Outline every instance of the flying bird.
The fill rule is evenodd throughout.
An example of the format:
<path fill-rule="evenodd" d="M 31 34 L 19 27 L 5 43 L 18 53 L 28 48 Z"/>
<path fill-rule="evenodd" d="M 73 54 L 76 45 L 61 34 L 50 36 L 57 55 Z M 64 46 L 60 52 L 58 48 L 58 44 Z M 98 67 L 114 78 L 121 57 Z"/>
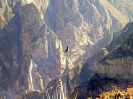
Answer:
<path fill-rule="evenodd" d="M 65 51 L 66 53 L 68 50 L 68 45 L 67 48 Z"/>

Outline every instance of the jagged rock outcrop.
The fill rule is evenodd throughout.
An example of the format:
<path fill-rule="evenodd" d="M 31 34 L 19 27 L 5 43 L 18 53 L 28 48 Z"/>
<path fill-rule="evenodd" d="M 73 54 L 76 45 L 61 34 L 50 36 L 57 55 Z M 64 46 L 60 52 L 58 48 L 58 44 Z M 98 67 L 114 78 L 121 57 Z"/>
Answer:
<path fill-rule="evenodd" d="M 129 23 L 123 30 L 123 33 L 121 34 L 121 38 L 124 37 L 124 33 L 126 35 L 127 32 L 129 32 L 128 38 L 119 46 L 108 54 L 107 56 L 101 59 L 95 64 L 93 70 L 101 76 L 97 77 L 93 76 L 89 81 L 82 85 L 84 87 L 80 89 L 80 91 L 85 90 L 87 90 L 87 92 L 85 92 L 85 94 L 81 92 L 79 94 L 79 99 L 84 97 L 84 98 L 88 96 L 90 97 L 89 93 L 88 95 L 87 93 L 91 91 L 92 95 L 92 96 L 96 97 L 97 95 L 103 91 L 109 91 L 113 88 L 110 87 L 115 86 L 113 85 L 120 87 L 118 88 L 126 89 L 128 87 L 132 86 L 133 81 L 132 76 L 133 76 L 132 71 L 132 52 L 133 36 L 132 28 L 133 23 Z M 119 39 L 120 41 L 119 35 L 117 39 Z M 84 85 L 88 84 L 87 85 L 87 86 Z M 100 80 L 101 78 L 101 82 Z M 107 83 L 104 83 L 105 82 Z"/>
<path fill-rule="evenodd" d="M 133 80 L 125 79 L 121 79 L 120 81 L 120 79 L 108 77 L 106 74 L 106 76 L 104 75 L 95 74 L 92 78 L 87 81 L 86 81 L 82 84 L 81 84 L 79 89 L 78 92 L 78 99 L 84 99 L 90 97 L 94 99 L 100 94 L 106 91 L 110 91 L 114 88 L 112 87 L 116 87 L 116 86 L 122 89 L 125 89 L 132 86 L 133 82 Z"/>
<path fill-rule="evenodd" d="M 118 35 L 113 38 L 111 42 L 109 42 L 105 48 L 101 49 L 90 58 L 88 59 L 81 69 L 76 72 L 71 72 L 69 73 L 75 75 L 71 81 L 70 81 L 73 86 L 75 81 L 78 86 L 79 86 L 78 99 L 82 99 L 84 98 L 91 97 L 95 98 L 96 96 L 104 91 L 110 91 L 113 87 L 111 86 L 117 86 L 120 88 L 125 89 L 128 87 L 132 86 L 133 81 L 132 76 L 132 44 L 133 28 L 132 30 L 133 23 L 131 22 L 132 23 L 128 23 L 122 30 L 118 32 Z M 70 98 L 72 98 L 74 93 L 72 92 L 69 97 Z M 80 67 L 78 67 L 74 69 L 76 70 Z"/>
<path fill-rule="evenodd" d="M 50 1 L 48 8 L 47 8 L 45 16 L 44 15 L 45 21 L 48 25 L 57 35 L 62 42 L 63 46 L 63 48 L 66 48 L 68 45 L 70 50 L 67 55 L 71 61 L 71 62 L 74 61 L 79 58 L 79 55 L 81 55 L 85 53 L 87 49 L 83 49 L 89 46 L 89 47 L 93 45 L 102 38 L 108 34 L 118 30 L 118 28 L 122 27 L 123 26 L 119 24 L 123 24 L 127 22 L 127 20 L 126 16 L 122 14 L 116 9 L 112 6 L 106 1 L 101 0 L 93 1 L 83 0 L 67 1 L 57 0 L 56 2 L 54 1 Z M 111 24 L 115 24 L 115 26 L 113 25 Z M 70 66 L 69 67 L 71 70 Z"/>
<path fill-rule="evenodd" d="M 34 4 L 27 4 L 22 6 L 20 1 L 12 8 L 11 15 L 15 15 L 7 21 L 9 22 L 5 23 L 5 26 L 3 26 L 3 23 L 1 23 L 3 27 L 0 32 L 1 32 L 0 37 L 1 37 L 0 52 L 1 75 L 0 78 L 1 80 L 0 87 L 4 90 L 8 91 L 8 89 L 12 91 L 12 94 L 19 94 L 27 90 L 27 91 L 42 90 L 47 84 L 50 78 L 54 77 L 60 74 L 64 71 L 66 65 L 65 62 L 65 58 L 63 54 L 62 46 L 62 42 L 61 42 L 53 31 L 49 29 L 49 28 L 42 20 L 39 12 Z M 5 2 L 3 5 L 7 6 L 11 9 Z"/>
<path fill-rule="evenodd" d="M 99 72 L 101 74 L 105 74 L 111 77 L 116 77 L 120 79 L 120 78 L 131 79 L 132 79 L 132 46 L 133 42 L 132 38 L 133 34 L 132 32 L 129 36 L 122 45 L 121 45 L 116 49 L 113 51 L 108 55 L 102 59 L 97 63 L 96 68 L 97 72 Z"/>
<path fill-rule="evenodd" d="M 81 71 L 80 75 L 82 79 L 83 78 L 86 79 L 89 75 L 90 74 L 86 71 L 91 70 L 93 70 L 93 66 L 95 66 L 95 63 L 101 59 L 102 58 L 109 54 L 111 51 L 117 48 L 126 40 L 129 35 L 129 34 L 133 32 L 133 28 L 131 27 L 133 27 L 133 23 L 131 22 L 129 23 L 121 30 L 116 33 L 114 33 L 110 35 L 107 36 L 101 40 L 96 44 L 95 45 L 92 49 L 95 50 L 101 47 L 101 49 L 96 52 L 96 53 L 91 56 L 93 57 L 88 58 L 82 68 Z"/>
<path fill-rule="evenodd" d="M 49 82 L 58 76 L 68 72 L 71 68 L 73 73 L 69 72 L 64 79 L 63 82 L 69 83 L 67 86 L 66 91 L 68 94 L 71 90 L 75 86 L 71 85 L 71 81 L 74 82 L 74 73 L 76 72 L 80 73 L 80 70 L 82 66 L 82 61 L 87 58 L 92 56 L 99 49 L 101 49 L 99 42 L 104 37 L 109 35 L 109 39 L 106 38 L 104 42 L 103 47 L 107 44 L 106 43 L 112 40 L 112 33 L 119 30 L 129 21 L 127 17 L 111 5 L 105 0 L 71 0 L 66 1 L 62 0 L 1 0 L 0 3 L 0 86 L 1 90 L 11 94 L 11 96 L 19 95 L 21 93 L 29 92 L 37 90 L 44 90 L 47 85 L 50 86 Z M 76 63 L 80 68 L 72 69 Z M 64 52 L 68 45 L 69 51 L 66 53 Z M 0 96 L 4 97 L 3 95 Z M 79 82 L 75 81 L 77 83 Z"/>
<path fill-rule="evenodd" d="M 82 76 L 85 75 L 86 77 L 85 73 L 85 71 L 88 77 L 89 75 L 87 72 L 94 70 L 93 72 L 96 73 L 98 73 L 99 77 L 97 77 L 93 76 L 90 80 L 82 84 L 83 87 L 79 90 L 79 99 L 85 97 L 83 98 L 90 97 L 92 96 L 88 94 L 86 94 L 90 91 L 93 97 L 95 97 L 103 91 L 107 90 L 110 91 L 112 87 L 113 86 L 117 86 L 123 89 L 124 89 L 131 86 L 133 82 L 132 75 L 132 50 L 133 38 L 132 40 L 133 34 L 133 28 L 132 30 L 133 23 L 130 23 L 125 26 L 125 27 L 121 32 L 109 45 L 106 50 L 109 48 L 109 51 L 114 48 L 113 44 L 115 44 L 115 49 L 112 51 L 107 55 L 103 58 L 101 60 L 101 56 L 102 56 L 104 55 L 100 52 L 96 53 L 92 58 L 94 63 L 92 65 L 91 62 L 92 62 L 91 58 L 87 61 L 89 62 L 85 64 L 81 72 Z M 120 43 L 123 37 L 124 38 L 125 38 L 124 42 L 121 45 Z M 115 43 L 113 43 L 117 41 L 116 40 L 120 42 Z M 126 37 L 128 33 L 128 37 L 126 38 Z M 85 93 L 84 93 L 80 91 L 84 91 Z M 93 70 L 92 68 L 93 65 Z M 99 80 L 102 79 L 101 81 Z M 104 83 L 105 82 L 107 83 Z"/>
<path fill-rule="evenodd" d="M 116 29 L 116 31 L 122 26 L 119 24 L 123 24 L 126 23 L 127 19 L 125 16 L 126 15 L 123 15 L 116 9 L 107 2 L 105 1 L 103 2 L 102 0 L 100 1 L 86 1 L 82 0 L 68 1 L 57 0 L 56 2 L 54 1 L 50 1 L 44 17 L 45 21 L 48 25 L 57 35 L 62 42 L 63 46 L 63 48 L 66 48 L 66 46 L 69 46 L 70 51 L 67 54 L 67 55 L 71 61 L 72 62 L 73 62 L 80 57 L 78 56 L 81 55 L 85 53 L 86 51 L 87 50 L 83 48 L 89 47 L 87 45 L 91 46 L 95 44 L 98 40 L 102 38 L 106 35 L 115 31 Z M 117 26 L 115 26 L 111 24 L 115 24 Z M 69 68 L 70 69 L 71 69 L 70 65 Z M 115 12 L 115 13 L 113 12 L 114 10 Z M 70 5 L 71 3 L 71 7 Z M 111 11 L 111 15 L 110 13 Z"/>

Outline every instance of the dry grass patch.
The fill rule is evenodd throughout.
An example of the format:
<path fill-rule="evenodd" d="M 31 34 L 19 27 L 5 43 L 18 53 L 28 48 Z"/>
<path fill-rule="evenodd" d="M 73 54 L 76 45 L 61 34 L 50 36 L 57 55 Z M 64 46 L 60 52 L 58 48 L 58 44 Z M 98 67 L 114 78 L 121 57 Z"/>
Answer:
<path fill-rule="evenodd" d="M 133 87 L 129 88 L 128 88 L 125 90 L 119 89 L 119 88 L 115 86 L 114 88 L 113 86 L 113 90 L 110 92 L 103 92 L 102 94 L 98 95 L 96 99 L 133 99 Z"/>

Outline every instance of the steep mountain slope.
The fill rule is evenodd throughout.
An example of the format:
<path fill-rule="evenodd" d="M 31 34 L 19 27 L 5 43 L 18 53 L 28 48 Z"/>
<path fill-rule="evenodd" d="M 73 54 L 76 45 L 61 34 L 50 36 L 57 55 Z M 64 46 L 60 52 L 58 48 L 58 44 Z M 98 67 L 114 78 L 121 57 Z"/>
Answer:
<path fill-rule="evenodd" d="M 120 88 L 124 88 L 128 87 L 132 84 L 130 79 L 123 79 L 123 80 L 115 78 L 112 78 L 105 74 L 100 75 L 96 73 L 99 73 L 95 71 L 98 69 L 96 68 L 95 67 L 96 62 L 105 56 L 113 50 L 118 48 L 125 40 L 129 35 L 129 34 L 133 32 L 133 22 L 130 22 L 121 30 L 117 33 L 116 33 L 111 36 L 113 38 L 110 40 L 106 40 L 109 39 L 110 35 L 106 37 L 99 42 L 95 46 L 95 48 L 100 48 L 100 47 L 97 46 L 103 45 L 101 47 L 101 50 L 97 51 L 94 55 L 86 60 L 85 65 L 84 63 L 82 68 L 80 65 L 77 65 L 77 67 L 73 68 L 69 73 L 63 76 L 60 76 L 62 79 L 64 85 L 66 85 L 66 87 L 63 87 L 68 90 L 67 94 L 68 94 L 70 99 L 74 96 L 75 93 L 72 92 L 70 95 L 69 93 L 72 89 L 73 91 L 75 86 L 80 86 L 78 95 L 79 99 L 81 99 L 86 98 L 92 96 L 90 95 L 91 93 L 93 97 L 95 97 L 99 94 L 106 90 L 111 90 L 113 85 L 116 85 L 120 87 Z M 55 87 L 56 79 L 52 79 L 54 80 L 50 82 L 48 87 L 50 88 L 50 87 L 54 85 Z M 107 44 L 106 45 L 102 44 L 106 41 Z M 52 91 L 54 89 L 53 87 Z M 53 91 L 52 95 L 54 93 Z M 90 94 L 87 93 L 89 92 Z"/>
<path fill-rule="evenodd" d="M 12 9 L 12 14 L 14 15 L 5 26 L 1 29 L 0 34 L 1 39 L 0 50 L 0 62 L 1 66 L 0 85 L 1 89 L 6 90 L 11 89 L 12 94 L 17 94 L 22 92 L 26 90 L 30 91 L 35 90 L 39 90 L 43 89 L 43 86 L 44 85 L 48 82 L 48 76 L 53 77 L 60 74 L 62 69 L 61 68 L 66 65 L 61 64 L 64 62 L 60 64 L 62 57 L 64 57 L 62 53 L 62 47 L 61 42 L 55 34 L 56 33 L 52 32 L 42 20 L 39 13 L 37 9 L 34 4 L 29 4 L 22 6 L 21 7 L 21 3 L 18 2 Z M 10 8 L 7 4 L 2 4 L 7 6 Z M 42 65 L 46 64 L 44 67 Z M 43 84 L 43 83 L 43 79 L 45 83 Z M 53 66 L 54 67 L 49 67 L 49 66 Z M 58 54 L 58 59 L 57 57 Z"/>
<path fill-rule="evenodd" d="M 91 56 L 93 57 L 88 58 L 83 66 L 81 70 L 82 70 L 81 74 L 81 78 L 85 78 L 85 79 L 87 78 L 89 74 L 87 73 L 88 69 L 92 69 L 92 68 L 98 60 L 99 60 L 105 56 L 113 50 L 120 46 L 129 35 L 129 34 L 133 32 L 133 27 L 132 29 L 133 25 L 133 22 L 128 23 L 122 30 L 121 30 L 116 33 L 110 35 L 104 38 L 96 44 L 95 44 L 94 48 L 91 49 L 95 50 L 93 49 L 97 49 L 101 47 L 101 49 L 96 52 L 96 53 Z"/>
<path fill-rule="evenodd" d="M 66 1 L 62 0 L 1 0 L 0 3 L 0 81 L 1 97 L 7 96 L 8 97 L 15 96 L 20 94 L 37 90 L 44 90 L 46 86 L 50 86 L 49 82 L 58 76 L 68 72 L 69 70 L 73 70 L 71 75 L 70 71 L 62 81 L 70 84 L 67 85 L 66 92 L 69 93 L 74 86 L 71 84 L 71 79 L 73 83 L 74 73 L 80 71 L 80 69 L 82 66 L 82 61 L 92 55 L 91 51 L 93 54 L 102 47 L 98 46 L 94 48 L 98 41 L 105 37 L 109 35 L 109 39 L 104 39 L 105 41 L 104 46 L 112 39 L 111 34 L 112 33 L 121 29 L 129 21 L 127 17 L 111 5 L 105 0 L 71 0 Z M 81 67 L 77 69 L 71 69 L 75 67 L 75 63 Z M 69 51 L 66 53 L 64 52 L 68 45 Z M 36 92 L 35 93 L 40 95 L 40 93 Z M 83 55 L 87 53 L 85 57 Z M 78 79 L 75 83 L 78 83 Z"/>
<path fill-rule="evenodd" d="M 128 19 L 127 19 L 125 15 L 124 15 L 108 3 L 108 2 L 101 0 L 102 1 L 96 0 L 98 1 L 91 0 L 93 1 L 85 0 L 79 0 L 69 1 L 57 0 L 56 2 L 51 0 L 45 14 L 44 19 L 47 24 L 56 34 L 62 42 L 64 51 L 67 45 L 68 46 L 70 50 L 64 55 L 68 57 L 67 58 L 68 61 L 71 65 L 68 64 L 68 68 L 71 69 L 73 64 L 72 63 L 85 53 L 87 48 L 94 45 L 95 43 L 108 34 L 118 30 L 124 26 Z M 115 26 L 113 25 L 111 24 L 115 24 Z M 108 7 L 109 5 L 111 6 L 109 7 Z"/>
<path fill-rule="evenodd" d="M 132 53 L 133 49 L 132 51 L 133 38 L 132 40 L 133 36 L 133 33 L 131 33 L 128 38 L 127 38 L 123 44 L 113 51 L 108 55 L 99 61 L 96 66 L 97 71 L 102 74 L 107 74 L 107 75 L 112 77 L 123 78 L 132 79 L 132 55 L 133 51 Z"/>
<path fill-rule="evenodd" d="M 108 0 L 107 1 L 111 3 L 109 4 L 111 4 L 121 12 L 125 15 L 128 16 L 132 21 L 133 16 L 132 12 L 133 8 L 132 5 L 133 7 L 133 1 L 131 0 Z"/>
<path fill-rule="evenodd" d="M 119 47 L 111 52 L 111 53 L 99 61 L 98 62 L 95 67 L 96 72 L 100 74 L 101 75 L 105 75 L 111 78 L 116 79 L 121 82 L 125 81 L 127 81 L 122 84 L 118 84 L 116 85 L 122 88 L 130 87 L 132 85 L 133 81 L 132 76 L 133 76 L 132 71 L 133 66 L 132 68 L 132 66 L 133 62 L 132 64 L 133 57 L 132 53 L 133 53 L 132 47 L 133 41 L 133 31 L 126 40 Z M 115 84 L 117 82 L 116 80 Z M 108 83 L 110 83 L 109 81 Z"/>
<path fill-rule="evenodd" d="M 131 86 L 133 82 L 132 75 L 133 77 L 132 70 L 132 59 L 133 61 L 132 54 L 133 34 L 133 28 L 132 30 L 133 23 L 129 23 L 122 31 L 121 34 L 118 35 L 117 39 L 114 39 L 111 43 L 114 44 L 115 40 L 119 40 L 120 42 L 115 43 L 116 44 L 120 44 L 117 48 L 117 45 L 115 45 L 116 47 L 116 48 L 103 58 L 102 58 L 104 55 L 101 50 L 95 54 L 92 58 L 90 58 L 87 62 L 82 68 L 80 77 L 87 76 L 81 79 L 84 79 L 90 76 L 89 72 L 95 73 L 94 74 L 90 80 L 84 82 L 81 86 L 82 86 L 79 90 L 79 99 L 90 97 L 90 96 L 91 95 L 86 93 L 91 92 L 92 96 L 95 97 L 99 94 L 104 91 L 110 91 L 114 85 L 115 85 L 123 89 L 124 89 Z M 121 44 L 120 43 L 121 41 L 121 38 L 125 37 L 128 33 L 129 34 L 125 41 Z M 115 47 L 111 46 L 112 45 L 108 46 L 111 49 Z"/>

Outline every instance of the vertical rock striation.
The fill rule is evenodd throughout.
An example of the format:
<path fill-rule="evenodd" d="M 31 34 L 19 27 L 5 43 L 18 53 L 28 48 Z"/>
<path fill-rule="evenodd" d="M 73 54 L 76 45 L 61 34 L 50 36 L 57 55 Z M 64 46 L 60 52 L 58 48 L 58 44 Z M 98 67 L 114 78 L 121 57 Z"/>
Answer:
<path fill-rule="evenodd" d="M 58 76 L 68 72 L 68 71 L 72 69 L 75 65 L 80 63 L 80 70 L 82 61 L 88 57 L 92 56 L 97 50 L 101 48 L 98 45 L 96 50 L 92 50 L 95 46 L 100 40 L 114 32 L 119 30 L 129 21 L 128 18 L 117 9 L 105 0 L 44 0 L 1 0 L 0 3 L 0 87 L 2 91 L 5 91 L 11 94 L 11 96 L 19 95 L 20 93 L 24 93 L 37 90 L 44 90 L 47 86 L 49 82 Z M 68 45 L 69 50 L 68 52 L 64 52 Z M 72 74 L 70 74 L 70 79 L 74 78 Z M 69 77 L 66 78 L 66 82 L 69 82 Z M 73 70 L 74 72 L 79 70 Z M 87 54 L 86 57 L 83 55 Z M 36 92 L 34 93 L 41 94 Z M 111 38 L 109 40 L 113 38 L 109 37 Z M 106 38 L 105 41 L 106 44 Z"/>

